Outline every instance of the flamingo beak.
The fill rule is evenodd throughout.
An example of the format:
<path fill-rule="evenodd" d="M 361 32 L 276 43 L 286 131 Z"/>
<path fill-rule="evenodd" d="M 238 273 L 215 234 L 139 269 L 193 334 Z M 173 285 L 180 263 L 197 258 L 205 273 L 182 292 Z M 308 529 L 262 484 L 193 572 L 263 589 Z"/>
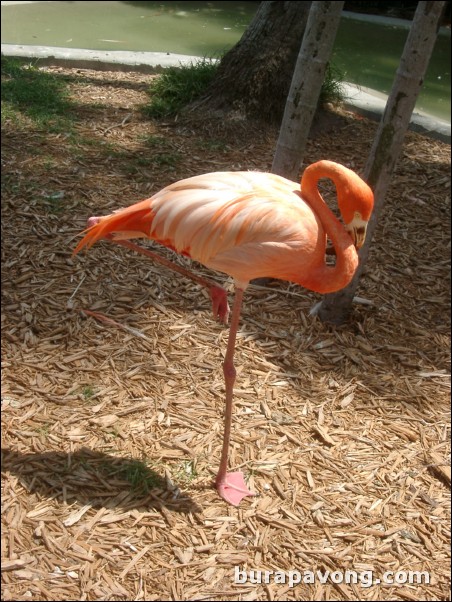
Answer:
<path fill-rule="evenodd" d="M 352 239 L 356 249 L 359 250 L 364 243 L 366 235 L 367 227 L 367 221 L 363 220 L 360 214 L 356 212 L 354 217 L 350 223 L 345 226 Z"/>
<path fill-rule="evenodd" d="M 359 250 L 362 246 L 364 244 L 366 235 L 367 225 L 365 226 L 361 226 L 353 230 L 353 234 L 354 242 L 356 249 Z"/>

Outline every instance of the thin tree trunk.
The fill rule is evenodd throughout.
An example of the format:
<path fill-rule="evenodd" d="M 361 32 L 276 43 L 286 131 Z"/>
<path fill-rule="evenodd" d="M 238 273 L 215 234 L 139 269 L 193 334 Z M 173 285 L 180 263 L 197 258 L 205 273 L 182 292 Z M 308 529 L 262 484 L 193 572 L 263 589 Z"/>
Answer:
<path fill-rule="evenodd" d="M 417 7 L 392 88 L 366 165 L 364 178 L 374 191 L 375 199 L 374 211 L 368 226 L 366 240 L 359 254 L 360 263 L 353 279 L 347 287 L 336 293 L 325 295 L 318 311 L 321 320 L 339 324 L 345 322 L 349 317 L 354 296 L 369 255 L 372 238 L 383 209 L 385 197 L 396 162 L 402 150 L 403 142 L 431 55 L 436 40 L 441 18 L 446 2 L 442 1 L 420 1 Z"/>
<path fill-rule="evenodd" d="M 344 2 L 314 1 L 311 6 L 305 33 L 298 56 L 285 109 L 272 167 L 272 172 L 293 180 L 297 180 L 313 118 L 316 110 L 325 75 L 326 67 L 332 51 Z"/>

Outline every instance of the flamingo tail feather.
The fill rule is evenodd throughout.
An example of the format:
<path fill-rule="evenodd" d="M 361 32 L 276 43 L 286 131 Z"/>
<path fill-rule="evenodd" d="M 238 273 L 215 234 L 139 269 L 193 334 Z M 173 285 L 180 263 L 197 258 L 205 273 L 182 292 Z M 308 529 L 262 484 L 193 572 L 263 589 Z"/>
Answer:
<path fill-rule="evenodd" d="M 112 214 L 108 216 L 99 218 L 98 222 L 88 228 L 83 232 L 84 236 L 79 242 L 74 251 L 74 255 L 86 247 L 89 249 L 92 246 L 99 240 L 112 237 L 110 235 L 118 234 L 117 238 L 121 238 L 120 233 L 125 233 L 124 238 L 145 237 L 149 237 L 153 218 L 153 216 L 149 201 L 143 201 L 130 207 Z"/>

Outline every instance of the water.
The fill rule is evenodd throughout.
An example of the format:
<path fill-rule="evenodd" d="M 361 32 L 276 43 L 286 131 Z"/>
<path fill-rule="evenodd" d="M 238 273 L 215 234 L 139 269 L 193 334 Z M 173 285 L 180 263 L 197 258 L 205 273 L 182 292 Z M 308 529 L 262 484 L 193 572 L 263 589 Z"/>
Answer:
<path fill-rule="evenodd" d="M 217 56 L 234 45 L 239 40 L 255 13 L 259 2 L 190 2 L 186 1 L 156 2 L 145 1 L 129 2 L 105 1 L 77 1 L 73 2 L 35 2 L 24 5 L 18 4 L 2 5 L 1 12 L 2 19 L 1 30 L 2 43 L 26 44 L 102 50 L 165 52 L 198 56 Z"/>
<path fill-rule="evenodd" d="M 388 20 L 388 24 L 367 22 L 364 17 L 356 15 L 356 18 L 342 18 L 333 50 L 332 62 L 343 72 L 347 81 L 371 88 L 387 94 L 390 92 L 395 75 L 409 30 L 410 22 L 405 22 L 403 26 L 390 23 L 401 20 Z M 450 91 L 451 53 L 451 41 L 450 32 L 442 28 L 436 41 L 432 56 L 415 109 L 423 111 L 450 123 L 451 105 Z"/>
<path fill-rule="evenodd" d="M 1 31 L 2 43 L 67 47 L 100 50 L 154 51 L 199 56 L 219 56 L 238 41 L 257 10 L 259 2 L 113 2 L 77 1 L 73 2 L 2 2 L 1 12 L 2 16 Z M 389 93 L 408 32 L 409 21 L 402 26 L 391 21 L 387 24 L 367 22 L 365 15 L 355 18 L 342 18 L 333 53 L 333 61 L 345 74 L 345 80 L 387 93 Z M 441 30 L 415 110 L 424 111 L 450 123 L 450 31 Z"/>

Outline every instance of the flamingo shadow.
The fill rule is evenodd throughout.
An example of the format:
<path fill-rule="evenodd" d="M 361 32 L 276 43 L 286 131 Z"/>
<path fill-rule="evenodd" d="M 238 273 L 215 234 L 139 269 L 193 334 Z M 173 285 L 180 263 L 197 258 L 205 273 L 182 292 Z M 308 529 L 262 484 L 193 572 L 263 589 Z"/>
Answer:
<path fill-rule="evenodd" d="M 82 448 L 72 454 L 64 452 L 23 453 L 1 448 L 2 472 L 10 472 L 18 477 L 23 487 L 30 493 L 36 493 L 45 498 L 60 498 L 68 502 L 76 501 L 81 504 L 99 508 L 118 508 L 129 510 L 140 507 L 148 509 L 153 508 L 159 510 L 165 508 L 170 511 L 182 513 L 196 513 L 201 511 L 200 506 L 174 484 L 168 483 L 167 479 L 141 461 L 130 458 L 120 458 L 86 448 Z"/>

